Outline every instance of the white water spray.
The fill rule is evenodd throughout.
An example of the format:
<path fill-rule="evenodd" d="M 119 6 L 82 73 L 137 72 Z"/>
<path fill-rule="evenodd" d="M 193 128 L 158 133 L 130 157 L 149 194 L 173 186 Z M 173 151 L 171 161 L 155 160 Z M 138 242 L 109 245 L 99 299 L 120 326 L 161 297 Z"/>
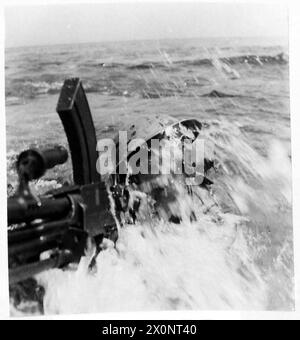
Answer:
<path fill-rule="evenodd" d="M 272 143 L 268 159 L 263 157 L 249 145 L 238 129 L 224 123 L 212 122 L 205 136 L 215 143 L 219 168 L 214 189 L 214 198 L 200 188 L 195 189 L 196 195 L 190 196 L 177 185 L 176 201 L 172 203 L 172 209 L 179 210 L 182 217 L 182 223 L 177 225 L 160 221 L 147 221 L 139 222 L 135 225 L 125 225 L 120 231 L 119 240 L 115 246 L 109 242 L 97 258 L 97 265 L 92 272 L 88 269 L 92 254 L 90 253 L 83 257 L 78 267 L 65 270 L 55 269 L 39 275 L 38 280 L 45 288 L 44 309 L 46 314 L 102 312 L 108 311 L 181 310 L 185 309 L 194 310 L 256 310 L 293 309 L 293 264 L 291 210 L 291 167 L 290 160 L 285 150 L 278 142 Z M 191 223 L 189 215 L 193 210 L 198 220 Z M 208 206 L 212 200 L 218 201 L 215 207 Z"/>

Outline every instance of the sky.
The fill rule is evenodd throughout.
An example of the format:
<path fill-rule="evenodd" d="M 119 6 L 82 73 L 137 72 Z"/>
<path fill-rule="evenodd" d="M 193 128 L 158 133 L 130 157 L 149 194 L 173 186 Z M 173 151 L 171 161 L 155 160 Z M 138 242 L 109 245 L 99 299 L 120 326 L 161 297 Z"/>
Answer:
<path fill-rule="evenodd" d="M 283 5 L 273 4 L 266 4 L 202 3 L 188 3 L 130 3 L 49 5 L 29 7 L 13 6 L 5 7 L 5 25 L 6 47 L 75 43 L 149 39 L 182 38 L 213 37 L 286 37 L 288 33 L 288 11 Z"/>

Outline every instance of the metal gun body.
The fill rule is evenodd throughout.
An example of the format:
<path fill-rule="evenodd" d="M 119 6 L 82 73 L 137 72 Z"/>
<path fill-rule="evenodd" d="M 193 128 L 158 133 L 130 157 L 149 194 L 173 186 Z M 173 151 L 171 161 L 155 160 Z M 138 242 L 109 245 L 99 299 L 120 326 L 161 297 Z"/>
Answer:
<path fill-rule="evenodd" d="M 65 148 L 58 146 L 42 150 L 34 149 L 26 150 L 19 155 L 16 165 L 19 178 L 19 187 L 15 195 L 7 200 L 8 214 L 8 236 L 10 285 L 31 277 L 44 270 L 55 267 L 62 267 L 69 263 L 78 261 L 84 252 L 88 237 L 99 241 L 105 237 L 115 240 L 117 236 L 117 226 L 111 210 L 109 197 L 105 186 L 96 170 L 97 155 L 95 130 L 89 106 L 81 82 L 77 77 L 65 80 L 58 103 L 57 109 L 66 133 L 72 160 L 74 185 L 67 185 L 59 189 L 53 190 L 40 197 L 33 195 L 30 189 L 29 182 L 38 179 L 44 175 L 47 170 L 64 163 L 68 158 L 68 152 Z M 47 259 L 41 258 L 47 254 Z"/>

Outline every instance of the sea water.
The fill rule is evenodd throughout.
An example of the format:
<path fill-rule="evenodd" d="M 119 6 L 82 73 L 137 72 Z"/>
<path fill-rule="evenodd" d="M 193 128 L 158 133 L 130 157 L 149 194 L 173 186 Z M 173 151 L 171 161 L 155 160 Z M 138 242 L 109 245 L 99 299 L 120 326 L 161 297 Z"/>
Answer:
<path fill-rule="evenodd" d="M 87 94 L 97 131 L 97 138 L 112 137 L 128 122 L 146 116 L 154 120 L 161 115 L 168 115 L 178 119 L 195 118 L 204 123 L 204 136 L 215 144 L 216 167 L 212 196 L 216 204 L 213 208 L 207 206 L 203 191 L 192 197 L 179 187 L 176 193 L 175 207 L 183 217 L 180 225 L 159 221 L 145 220 L 121 227 L 116 247 L 109 242 L 97 258 L 97 265 L 92 272 L 88 269 L 92 253 L 90 249 L 78 265 L 64 270 L 55 269 L 41 274 L 36 278 L 45 290 L 44 313 L 69 313 L 146 310 L 290 310 L 294 308 L 291 152 L 289 98 L 289 65 L 286 42 L 268 39 L 192 39 L 186 40 L 141 41 L 31 47 L 7 49 L 5 67 L 6 85 L 7 155 L 8 195 L 16 188 L 17 179 L 13 164 L 19 151 L 34 145 L 57 143 L 68 144 L 55 109 L 59 93 L 65 77 L 80 77 Z M 41 193 L 71 179 L 71 163 L 50 170 L 44 178 L 36 183 L 37 191 Z M 197 217 L 197 222 L 191 222 L 188 216 L 192 210 Z M 12 315 L 19 314 L 12 303 Z M 24 308 L 23 313 L 34 310 Z"/>

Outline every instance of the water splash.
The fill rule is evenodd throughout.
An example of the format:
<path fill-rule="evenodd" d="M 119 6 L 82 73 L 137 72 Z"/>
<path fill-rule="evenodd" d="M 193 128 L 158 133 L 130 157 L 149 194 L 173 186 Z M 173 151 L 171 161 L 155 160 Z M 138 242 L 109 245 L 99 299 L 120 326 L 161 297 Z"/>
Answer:
<path fill-rule="evenodd" d="M 143 220 L 135 225 L 125 225 L 120 231 L 120 238 L 115 246 L 107 241 L 104 250 L 97 258 L 97 266 L 90 272 L 88 268 L 93 253 L 90 249 L 77 267 L 71 267 L 65 271 L 56 269 L 39 275 L 37 280 L 45 288 L 44 309 L 45 314 L 146 310 L 181 310 L 185 309 L 200 310 L 290 310 L 294 308 L 293 253 L 291 210 L 291 162 L 285 148 L 277 141 L 270 142 L 269 157 L 264 157 L 251 147 L 236 125 L 220 121 L 212 121 L 204 133 L 206 138 L 214 142 L 218 168 L 212 193 L 206 192 L 199 188 L 195 188 L 195 195 L 190 195 L 176 182 L 176 199 L 172 209 L 180 209 L 182 220 L 180 225 L 158 221 Z M 191 222 L 190 217 L 191 210 L 196 214 L 196 221 Z M 206 204 L 212 200 L 218 203 L 208 209 Z"/>

